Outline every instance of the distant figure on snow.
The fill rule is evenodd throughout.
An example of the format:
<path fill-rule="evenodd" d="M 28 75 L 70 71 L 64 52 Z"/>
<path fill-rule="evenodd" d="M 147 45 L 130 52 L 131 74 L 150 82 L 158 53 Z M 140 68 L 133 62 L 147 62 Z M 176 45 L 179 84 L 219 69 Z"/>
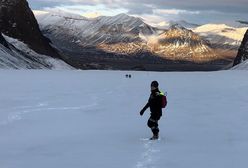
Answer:
<path fill-rule="evenodd" d="M 131 74 L 126 74 L 126 76 L 125 74 L 126 78 L 131 78 Z"/>
<path fill-rule="evenodd" d="M 141 117 L 142 116 L 147 108 L 150 107 L 150 112 L 151 110 L 150 117 L 147 123 L 148 126 L 151 130 L 153 134 L 153 136 L 149 139 L 151 140 L 155 140 L 159 138 L 159 133 L 158 122 L 162 115 L 162 108 L 166 108 L 165 107 L 167 104 L 167 100 L 165 95 L 161 91 L 160 92 L 158 87 L 159 85 L 157 81 L 152 81 L 151 84 L 151 93 L 149 99 L 147 103 L 140 112 Z"/>

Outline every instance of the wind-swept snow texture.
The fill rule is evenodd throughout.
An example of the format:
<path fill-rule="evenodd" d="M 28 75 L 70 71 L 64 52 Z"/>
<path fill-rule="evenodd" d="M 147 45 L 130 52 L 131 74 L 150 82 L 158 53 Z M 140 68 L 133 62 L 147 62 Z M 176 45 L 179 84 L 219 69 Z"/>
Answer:
<path fill-rule="evenodd" d="M 53 58 L 49 56 L 45 55 L 42 55 L 37 53 L 28 47 L 27 45 L 20 41 L 16 39 L 3 35 L 4 39 L 6 42 L 7 47 L 0 44 L 0 69 L 58 69 L 74 69 L 69 65 L 67 64 L 63 61 L 59 59 Z"/>
<path fill-rule="evenodd" d="M 120 71 L 48 71 L 44 70 L 28 71 L 21 71 L 1 70 L 0 75 L 1 80 L 0 90 L 0 168 L 7 168 L 147 168 L 245 168 L 248 164 L 247 156 L 248 152 L 248 115 L 247 111 L 248 107 L 247 99 L 248 87 L 247 71 L 195 72 L 191 73 L 128 72 L 133 78 L 125 78 L 126 72 Z M 152 134 L 145 124 L 149 116 L 149 110 L 141 117 L 138 113 L 148 99 L 149 93 L 149 85 L 152 80 L 158 80 L 160 84 L 160 90 L 168 92 L 168 106 L 164 111 L 163 116 L 160 121 L 160 140 L 156 141 L 147 140 Z"/>
<path fill-rule="evenodd" d="M 248 60 L 247 60 L 243 62 L 231 68 L 231 69 L 236 70 L 248 70 Z"/>

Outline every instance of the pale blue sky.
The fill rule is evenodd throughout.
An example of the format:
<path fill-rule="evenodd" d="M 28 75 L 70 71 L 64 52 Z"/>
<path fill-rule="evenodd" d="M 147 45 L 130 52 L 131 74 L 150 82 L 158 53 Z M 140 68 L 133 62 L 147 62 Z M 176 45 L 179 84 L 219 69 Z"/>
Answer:
<path fill-rule="evenodd" d="M 165 21 L 174 20 L 185 20 L 191 22 L 202 24 L 207 23 L 233 23 L 237 20 L 248 20 L 248 0 L 209 0 L 205 1 L 193 0 L 153 0 L 155 1 L 147 0 L 28 0 L 30 7 L 34 10 L 55 10 L 59 9 L 80 14 L 91 17 L 101 15 L 115 15 L 120 13 L 124 13 L 142 17 L 149 23 L 157 23 Z"/>

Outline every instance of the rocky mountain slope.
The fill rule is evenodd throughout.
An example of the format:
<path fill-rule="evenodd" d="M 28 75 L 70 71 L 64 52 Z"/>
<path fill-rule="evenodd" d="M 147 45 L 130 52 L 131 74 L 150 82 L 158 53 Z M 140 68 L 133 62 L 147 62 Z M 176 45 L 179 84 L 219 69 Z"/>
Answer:
<path fill-rule="evenodd" d="M 72 67 L 67 64 L 63 61 L 58 58 L 62 58 L 53 47 L 49 44 L 50 42 L 41 32 L 35 17 L 28 4 L 26 0 L 0 0 L 0 68 L 9 69 L 71 69 Z"/>
<path fill-rule="evenodd" d="M 25 44 L 15 39 L 11 38 L 7 36 L 2 36 L 1 32 L 0 35 L 0 69 L 71 69 L 73 68 L 61 60 L 44 55 L 39 54 L 34 51 L 31 49 Z"/>
<path fill-rule="evenodd" d="M 84 47 L 89 46 L 95 46 L 100 44 L 121 42 L 126 43 L 139 41 L 139 34 L 150 35 L 158 32 L 159 30 L 144 23 L 141 19 L 122 14 L 112 17 L 108 17 L 104 16 L 93 19 L 89 19 L 81 16 L 65 13 L 59 12 L 54 13 L 44 13 L 36 16 L 40 24 L 41 30 L 55 43 L 61 43 L 61 41 L 69 41 L 70 43 L 74 43 Z"/>
<path fill-rule="evenodd" d="M 234 61 L 234 66 L 243 62 L 248 59 L 248 30 L 247 30 L 244 36 L 243 40 L 239 49 L 238 52 L 237 56 Z"/>
<path fill-rule="evenodd" d="M 172 26 L 167 30 L 160 29 L 150 26 L 142 21 L 140 18 L 132 17 L 125 14 L 121 14 L 111 17 L 101 17 L 90 19 L 81 16 L 59 12 L 50 12 L 44 13 L 36 13 L 36 17 L 40 25 L 42 31 L 55 45 L 58 49 L 67 54 L 69 62 L 75 59 L 74 63 L 79 61 L 83 63 L 87 62 L 94 62 L 96 59 L 106 63 L 106 61 L 124 62 L 127 61 L 125 64 L 137 62 L 140 64 L 146 63 L 171 64 L 187 63 L 186 62 L 195 64 L 200 63 L 211 63 L 223 59 L 223 57 L 219 57 L 212 49 L 209 43 L 200 36 L 191 31 L 180 26 Z"/>
<path fill-rule="evenodd" d="M 248 60 L 245 60 L 245 61 L 239 64 L 238 64 L 231 68 L 233 70 L 248 70 Z"/>
<path fill-rule="evenodd" d="M 158 43 L 153 43 L 148 41 L 148 44 L 156 54 L 161 55 L 171 60 L 182 60 L 187 61 L 198 62 L 198 63 L 211 61 L 219 59 L 218 57 L 210 47 L 209 43 L 201 38 L 200 36 L 196 34 L 192 31 L 180 26 L 181 25 L 173 25 L 165 32 L 159 36 L 158 37 Z"/>
<path fill-rule="evenodd" d="M 159 35 L 155 36 L 156 35 L 150 36 L 140 36 L 142 42 L 130 43 L 122 43 L 108 44 L 100 45 L 100 48 L 105 51 L 110 52 L 124 54 L 128 54 L 139 53 L 143 51 L 151 52 L 153 54 L 169 60 L 178 61 L 186 61 L 199 63 L 211 61 L 220 59 L 213 51 L 209 46 L 209 44 L 205 41 L 198 35 L 193 32 L 192 31 L 178 25 L 173 25 L 166 31 L 165 31 Z"/>
<path fill-rule="evenodd" d="M 238 49 L 241 44 L 241 42 L 245 33 L 248 28 L 248 27 L 237 28 L 228 26 L 224 24 L 206 24 L 193 29 L 192 28 L 193 31 L 201 36 L 210 43 L 212 48 L 214 49 L 217 54 L 221 56 L 229 59 L 233 61 L 237 55 Z"/>
<path fill-rule="evenodd" d="M 220 44 L 232 46 L 234 48 L 238 48 L 246 31 L 248 27 L 238 28 L 231 27 L 224 24 L 206 24 L 192 29 L 194 32 L 199 34 L 203 36 L 213 44 L 220 45 Z"/>
<path fill-rule="evenodd" d="M 172 21 L 173 20 L 169 21 L 163 21 L 159 23 L 155 24 L 155 27 L 157 27 L 161 29 L 167 29 L 172 26 L 175 25 L 180 25 L 185 28 L 190 29 L 192 29 L 200 26 L 200 25 L 193 23 L 188 22 L 184 20 Z"/>
<path fill-rule="evenodd" d="M 58 58 L 59 57 L 60 57 L 58 53 L 49 45 L 49 40 L 43 36 L 40 30 L 37 22 L 26 0 L 0 0 L 0 32 L 1 32 L 7 35 L 16 39 L 18 39 L 26 44 L 31 48 L 37 52 L 41 54 L 43 54 Z"/>
<path fill-rule="evenodd" d="M 173 64 L 190 63 L 194 64 L 219 65 L 223 68 L 232 63 L 237 53 L 241 40 L 246 28 L 235 28 L 222 24 L 209 24 L 200 26 L 189 24 L 183 20 L 181 23 L 192 28 L 190 29 L 185 28 L 179 24 L 174 24 L 166 29 L 156 28 L 144 23 L 142 19 L 122 14 L 111 17 L 104 16 L 90 19 L 80 16 L 59 11 L 57 12 L 36 13 L 36 17 L 39 23 L 41 29 L 45 36 L 49 38 L 55 45 L 58 49 L 67 55 L 68 61 L 74 60 L 72 64 L 79 62 L 79 67 L 86 62 L 99 64 L 99 60 L 103 63 L 109 62 L 116 63 L 121 61 L 125 64 L 137 62 L 141 64 L 148 63 L 165 64 L 163 65 Z"/>

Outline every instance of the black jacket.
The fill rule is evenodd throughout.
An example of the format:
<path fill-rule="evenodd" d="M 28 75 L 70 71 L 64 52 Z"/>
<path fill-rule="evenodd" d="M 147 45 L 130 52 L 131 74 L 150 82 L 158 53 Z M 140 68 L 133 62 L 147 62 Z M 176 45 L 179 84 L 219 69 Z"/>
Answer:
<path fill-rule="evenodd" d="M 147 103 L 141 111 L 140 114 L 143 115 L 143 114 L 148 107 L 150 107 L 151 115 L 151 117 L 155 119 L 159 119 L 162 115 L 162 97 L 159 90 L 157 89 L 153 91 L 152 91 L 150 95 L 149 99 Z"/>

